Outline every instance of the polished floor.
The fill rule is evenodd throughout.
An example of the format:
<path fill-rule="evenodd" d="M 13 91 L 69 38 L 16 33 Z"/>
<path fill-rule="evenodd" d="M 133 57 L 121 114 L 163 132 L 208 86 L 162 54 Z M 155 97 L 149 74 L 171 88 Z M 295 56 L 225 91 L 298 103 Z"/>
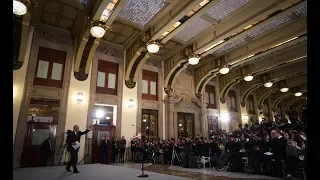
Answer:
<path fill-rule="evenodd" d="M 149 165 L 151 166 L 145 167 L 146 171 L 159 173 L 176 176 L 183 177 L 195 180 L 248 180 L 276 180 L 279 178 L 267 177 L 269 176 L 255 175 L 251 175 L 244 173 L 225 172 L 215 171 L 211 169 L 211 171 L 209 168 L 205 169 L 198 169 L 184 168 L 177 166 L 153 165 Z"/>
<path fill-rule="evenodd" d="M 128 180 L 141 179 L 136 176 L 141 174 L 141 164 L 135 163 L 117 163 L 115 164 L 106 165 L 98 164 L 80 165 L 78 166 L 80 174 L 69 173 L 64 170 L 64 166 L 39 167 L 35 168 L 27 168 L 13 169 L 13 179 L 16 180 L 81 180 L 89 179 L 92 180 L 109 180 Z M 150 176 L 145 179 L 156 180 L 168 179 L 177 180 L 245 180 L 275 180 L 276 178 L 266 176 L 256 175 L 250 175 L 243 173 L 221 172 L 208 169 L 194 169 L 178 167 L 178 166 L 161 165 L 153 164 L 149 163 L 144 165 L 146 172 L 144 172 Z"/>
<path fill-rule="evenodd" d="M 80 172 L 79 174 L 75 174 L 70 172 L 66 172 L 64 166 L 59 166 L 28 168 L 21 168 L 13 169 L 13 180 L 129 180 L 142 179 L 137 177 L 137 176 L 141 174 L 141 170 L 135 168 L 110 165 L 94 164 L 89 164 L 87 165 L 79 165 L 78 168 Z M 150 177 L 143 179 L 154 180 L 161 180 L 165 179 L 176 180 L 191 180 L 183 177 L 174 176 L 163 174 L 151 172 L 146 172 Z"/>

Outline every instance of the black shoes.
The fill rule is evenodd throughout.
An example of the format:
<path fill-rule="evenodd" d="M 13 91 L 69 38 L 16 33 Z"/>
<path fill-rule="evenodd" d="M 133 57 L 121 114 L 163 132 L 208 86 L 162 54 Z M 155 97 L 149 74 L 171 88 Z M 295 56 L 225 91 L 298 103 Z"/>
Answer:
<path fill-rule="evenodd" d="M 70 168 L 66 168 L 65 170 L 69 172 L 71 172 Z"/>
<path fill-rule="evenodd" d="M 75 173 L 79 173 L 79 171 L 75 170 L 77 171 L 72 172 Z"/>

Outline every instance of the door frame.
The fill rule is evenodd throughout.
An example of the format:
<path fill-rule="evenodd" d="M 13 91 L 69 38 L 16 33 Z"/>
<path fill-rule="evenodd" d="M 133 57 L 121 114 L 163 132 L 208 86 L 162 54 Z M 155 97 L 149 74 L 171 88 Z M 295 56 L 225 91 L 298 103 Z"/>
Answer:
<path fill-rule="evenodd" d="M 193 133 L 192 138 L 196 137 L 195 130 L 195 114 L 191 113 L 181 112 L 177 112 L 177 123 L 178 121 L 177 127 L 178 137 L 179 139 L 179 121 L 178 117 L 179 119 L 179 114 L 183 114 L 183 118 L 184 116 L 183 120 L 185 125 L 185 127 L 182 127 L 185 129 L 186 128 L 187 124 L 185 117 L 185 115 L 192 115 L 192 119 L 193 123 L 192 122 L 193 129 Z M 189 138 L 189 133 L 188 136 Z"/>

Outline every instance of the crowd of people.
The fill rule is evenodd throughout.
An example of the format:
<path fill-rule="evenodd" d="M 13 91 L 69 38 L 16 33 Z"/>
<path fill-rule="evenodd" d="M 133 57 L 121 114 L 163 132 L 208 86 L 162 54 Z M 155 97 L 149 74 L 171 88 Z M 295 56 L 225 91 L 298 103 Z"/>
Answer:
<path fill-rule="evenodd" d="M 307 170 L 305 165 L 307 160 L 306 153 L 307 145 L 306 124 L 296 119 L 290 119 L 290 124 L 286 118 L 276 116 L 274 121 L 272 120 L 263 119 L 260 123 L 256 123 L 250 126 L 246 124 L 244 126 L 240 125 L 238 129 L 228 133 L 220 130 L 217 132 L 210 134 L 210 138 L 205 138 L 198 136 L 193 139 L 186 137 L 175 139 L 165 140 L 142 137 L 142 140 L 134 139 L 131 142 L 131 158 L 133 162 L 150 161 L 154 163 L 174 164 L 182 166 L 186 168 L 199 168 L 204 165 L 201 159 L 207 157 L 211 166 L 217 170 L 225 170 L 235 172 L 241 172 L 263 174 L 278 177 L 286 177 L 290 178 L 295 177 L 297 171 L 297 167 L 300 166 L 306 171 Z"/>

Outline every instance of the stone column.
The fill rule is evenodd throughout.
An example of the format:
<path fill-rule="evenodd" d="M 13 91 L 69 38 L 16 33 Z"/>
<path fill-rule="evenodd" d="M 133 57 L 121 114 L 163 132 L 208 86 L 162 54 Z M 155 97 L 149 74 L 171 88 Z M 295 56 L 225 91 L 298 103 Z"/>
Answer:
<path fill-rule="evenodd" d="M 207 119 L 208 111 L 206 107 L 204 105 L 202 108 L 201 106 L 200 122 L 201 127 L 200 128 L 201 132 L 200 130 L 202 136 L 208 138 L 208 123 Z"/>
<path fill-rule="evenodd" d="M 174 136 L 174 104 L 172 98 L 173 97 L 167 97 L 166 101 L 165 99 L 166 106 L 166 110 L 165 127 L 165 138 L 168 139 L 175 137 Z"/>

